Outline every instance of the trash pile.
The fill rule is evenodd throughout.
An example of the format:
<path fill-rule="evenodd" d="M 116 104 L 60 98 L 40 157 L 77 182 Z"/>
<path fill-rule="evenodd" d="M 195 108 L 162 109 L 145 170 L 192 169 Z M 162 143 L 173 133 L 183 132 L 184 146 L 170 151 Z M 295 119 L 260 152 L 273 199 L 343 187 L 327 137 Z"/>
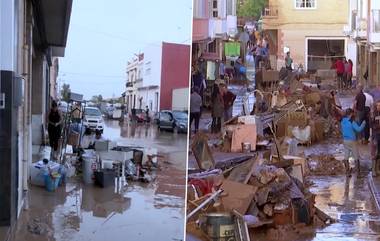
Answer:
<path fill-rule="evenodd" d="M 220 222 L 229 221 L 229 231 L 218 236 L 218 238 L 225 238 L 234 236 L 237 240 L 248 240 L 252 233 L 259 228 L 272 232 L 282 230 L 289 225 L 296 227 L 315 225 L 326 225 L 335 221 L 314 206 L 316 196 L 304 187 L 302 167 L 300 164 L 293 165 L 291 161 L 270 163 L 256 157 L 225 170 L 217 169 L 195 174 L 189 174 L 188 187 L 188 209 L 187 217 L 188 233 L 196 236 L 202 240 L 206 237 L 211 239 L 216 238 L 214 229 L 222 228 Z"/>
<path fill-rule="evenodd" d="M 345 168 L 342 160 L 339 160 L 336 156 L 330 155 L 310 155 L 307 159 L 307 164 L 311 175 L 321 175 L 325 176 L 328 175 L 330 176 L 341 175 L 345 174 Z"/>

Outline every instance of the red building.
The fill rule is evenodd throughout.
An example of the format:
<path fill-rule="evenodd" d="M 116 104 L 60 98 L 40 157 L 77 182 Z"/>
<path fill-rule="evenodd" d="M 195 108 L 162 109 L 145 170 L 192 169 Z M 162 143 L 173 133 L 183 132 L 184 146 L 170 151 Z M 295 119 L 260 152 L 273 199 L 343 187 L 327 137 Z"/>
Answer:
<path fill-rule="evenodd" d="M 160 97 L 160 110 L 168 110 L 172 109 L 173 104 L 172 99 L 173 90 L 185 88 L 189 88 L 190 76 L 190 46 L 181 44 L 165 43 L 164 41 L 162 48 L 162 59 L 161 74 Z M 180 101 L 187 104 L 188 102 L 188 94 L 187 96 L 183 96 L 184 98 L 175 101 Z"/>

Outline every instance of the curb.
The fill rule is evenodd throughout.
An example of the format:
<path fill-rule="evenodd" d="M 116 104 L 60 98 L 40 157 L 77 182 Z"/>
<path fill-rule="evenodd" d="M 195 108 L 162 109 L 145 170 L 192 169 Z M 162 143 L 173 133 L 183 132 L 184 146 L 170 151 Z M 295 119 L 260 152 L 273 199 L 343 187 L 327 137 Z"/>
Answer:
<path fill-rule="evenodd" d="M 373 179 L 372 173 L 371 171 L 368 175 L 368 184 L 374 201 L 377 211 L 380 212 L 380 193 L 378 189 L 375 186 Z"/>

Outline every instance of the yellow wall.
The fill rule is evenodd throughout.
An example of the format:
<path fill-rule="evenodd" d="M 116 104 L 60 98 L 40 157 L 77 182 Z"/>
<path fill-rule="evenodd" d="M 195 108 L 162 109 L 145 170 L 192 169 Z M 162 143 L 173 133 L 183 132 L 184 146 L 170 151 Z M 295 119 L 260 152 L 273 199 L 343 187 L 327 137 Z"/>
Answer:
<path fill-rule="evenodd" d="M 282 66 L 284 57 L 283 50 L 284 46 L 290 47 L 291 52 L 295 63 L 305 65 L 305 43 L 307 37 L 340 37 L 344 38 L 343 31 L 343 26 L 348 24 L 349 15 L 349 0 L 316 0 L 316 9 L 295 9 L 295 0 L 269 0 L 270 5 L 278 7 L 278 17 L 272 18 L 263 18 L 263 29 L 277 29 L 278 31 L 277 39 L 278 51 L 278 65 Z"/>

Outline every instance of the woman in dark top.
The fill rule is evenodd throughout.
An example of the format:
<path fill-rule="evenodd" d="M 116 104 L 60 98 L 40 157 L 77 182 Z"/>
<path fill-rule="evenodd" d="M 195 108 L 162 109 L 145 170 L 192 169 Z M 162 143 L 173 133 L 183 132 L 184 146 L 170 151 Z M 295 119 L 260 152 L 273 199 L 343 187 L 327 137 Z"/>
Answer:
<path fill-rule="evenodd" d="M 58 149 L 58 144 L 61 133 L 61 126 L 62 118 L 61 114 L 58 109 L 57 103 L 54 100 L 52 103 L 52 107 L 48 115 L 48 129 L 49 139 L 50 145 L 53 150 L 55 155 L 53 155 L 54 159 L 56 157 L 56 153 Z"/>

